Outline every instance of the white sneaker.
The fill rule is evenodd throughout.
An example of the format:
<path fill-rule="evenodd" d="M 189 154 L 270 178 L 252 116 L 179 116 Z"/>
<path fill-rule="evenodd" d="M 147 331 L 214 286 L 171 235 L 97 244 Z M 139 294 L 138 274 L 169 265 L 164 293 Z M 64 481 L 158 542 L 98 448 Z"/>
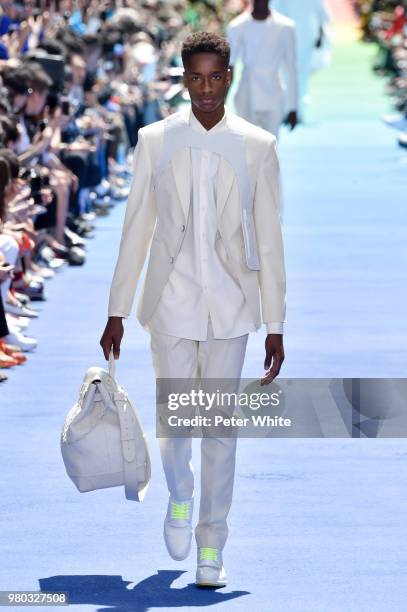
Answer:
<path fill-rule="evenodd" d="M 36 273 L 42 280 L 45 279 L 49 279 L 54 277 L 55 276 L 55 272 L 49 268 L 44 266 L 41 266 L 37 264 L 39 269 Z"/>
<path fill-rule="evenodd" d="M 7 322 L 9 329 L 14 330 L 15 327 L 18 330 L 26 329 L 29 325 L 30 321 L 30 319 L 26 317 L 20 317 L 16 315 L 13 315 L 9 313 L 5 313 Z"/>
<path fill-rule="evenodd" d="M 227 585 L 227 578 L 225 570 L 223 566 L 222 553 L 220 549 L 208 547 L 198 547 L 198 557 L 196 577 L 196 585 L 203 587 L 222 587 Z"/>
<path fill-rule="evenodd" d="M 178 502 L 170 497 L 168 504 L 166 517 L 164 523 L 164 538 L 168 552 L 173 559 L 181 561 L 187 557 L 191 549 L 192 535 L 192 526 L 193 498 L 187 501 Z"/>
<path fill-rule="evenodd" d="M 35 310 L 22 305 L 21 303 L 14 305 L 7 301 L 5 301 L 4 305 L 4 309 L 6 313 L 14 314 L 18 316 L 22 316 L 32 318 L 37 318 L 39 315 L 38 311 Z"/>
<path fill-rule="evenodd" d="M 5 342 L 19 346 L 21 350 L 26 352 L 32 350 L 36 347 L 38 343 L 36 339 L 26 336 L 20 332 L 15 330 L 5 336 Z"/>

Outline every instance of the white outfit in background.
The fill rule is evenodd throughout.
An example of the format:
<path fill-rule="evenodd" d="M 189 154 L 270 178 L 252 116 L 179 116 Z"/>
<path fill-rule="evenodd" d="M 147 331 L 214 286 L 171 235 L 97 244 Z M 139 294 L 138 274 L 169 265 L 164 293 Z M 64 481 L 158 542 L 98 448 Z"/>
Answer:
<path fill-rule="evenodd" d="M 254 19 L 249 11 L 244 12 L 231 21 L 227 29 L 227 38 L 231 47 L 230 65 L 235 66 L 239 58 L 242 62 L 243 70 L 234 101 L 237 114 L 249 121 L 269 131 L 277 137 L 282 121 L 288 112 L 297 110 L 298 102 L 297 68 L 295 31 L 294 22 L 273 9 L 268 17 L 263 20 Z"/>
<path fill-rule="evenodd" d="M 119 252 L 110 291 L 108 315 L 127 318 L 130 314 L 137 284 L 150 245 L 149 261 L 142 294 L 137 313 L 139 322 L 150 331 L 153 362 L 157 378 L 185 379 L 200 378 L 205 386 L 207 379 L 235 379 L 234 384 L 239 384 L 249 332 L 260 328 L 260 312 L 269 332 L 282 333 L 285 316 L 285 271 L 280 216 L 279 167 L 274 136 L 238 117 L 226 109 L 223 119 L 207 132 L 189 109 L 140 129 L 134 157 L 134 176 L 126 209 Z M 201 444 L 201 494 L 199 520 L 195 533 L 198 545 L 223 549 L 228 533 L 226 521 L 232 499 L 235 466 L 236 438 L 203 438 Z M 168 490 L 177 501 L 191 499 L 194 489 L 191 455 L 191 438 L 159 438 L 160 449 Z M 214 140 L 227 144 L 228 153 L 231 134 L 237 137 L 242 146 L 240 152 L 253 188 L 251 200 L 254 237 L 248 230 L 247 220 L 242 213 L 241 181 L 225 157 L 214 152 Z M 194 145 L 176 147 L 178 141 L 170 140 L 174 148 L 157 181 L 157 160 L 164 160 L 174 119 Z M 255 267 L 247 253 L 258 252 L 259 266 Z"/>
<path fill-rule="evenodd" d="M 277 10 L 294 21 L 296 34 L 298 63 L 299 83 L 299 90 L 300 110 L 303 111 L 304 104 L 304 100 L 308 94 L 309 79 L 311 74 L 313 57 L 316 52 L 315 43 L 319 39 L 321 27 L 325 28 L 330 18 L 324 0 L 274 0 L 274 5 Z"/>

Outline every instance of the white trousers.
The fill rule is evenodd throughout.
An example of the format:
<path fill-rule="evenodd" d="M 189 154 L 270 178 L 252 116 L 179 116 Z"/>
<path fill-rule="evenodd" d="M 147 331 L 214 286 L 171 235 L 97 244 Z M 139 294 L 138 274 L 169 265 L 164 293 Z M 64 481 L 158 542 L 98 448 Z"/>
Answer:
<path fill-rule="evenodd" d="M 253 106 L 252 99 L 255 95 L 255 89 L 250 90 L 249 73 L 246 76 L 244 72 L 234 98 L 234 102 L 236 113 L 244 119 L 273 134 L 278 139 L 281 125 L 284 119 L 284 104 L 282 91 L 276 90 L 273 98 L 273 102 L 268 110 L 258 110 Z"/>
<path fill-rule="evenodd" d="M 248 334 L 230 339 L 215 339 L 210 321 L 207 340 L 199 341 L 179 338 L 151 331 L 151 347 L 154 367 L 157 378 L 189 379 L 224 378 L 236 379 L 238 386 L 244 361 Z M 227 517 L 232 502 L 237 438 L 226 438 L 203 437 L 201 441 L 201 491 L 198 523 L 195 529 L 195 538 L 199 547 L 212 547 L 223 550 L 228 534 Z M 159 438 L 161 458 L 170 496 L 179 501 L 189 500 L 194 494 L 194 474 L 192 464 L 192 437 Z"/>

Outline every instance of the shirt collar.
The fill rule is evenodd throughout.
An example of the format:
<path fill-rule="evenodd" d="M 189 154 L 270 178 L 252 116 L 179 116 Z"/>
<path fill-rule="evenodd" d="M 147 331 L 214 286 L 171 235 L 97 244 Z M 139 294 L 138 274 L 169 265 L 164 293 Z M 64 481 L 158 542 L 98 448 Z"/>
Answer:
<path fill-rule="evenodd" d="M 227 112 L 226 107 L 222 119 L 209 130 L 206 130 L 205 128 L 195 116 L 192 111 L 192 107 L 190 105 L 186 115 L 186 119 L 191 127 L 202 133 L 212 133 L 217 131 L 221 129 L 225 126 L 227 119 Z"/>

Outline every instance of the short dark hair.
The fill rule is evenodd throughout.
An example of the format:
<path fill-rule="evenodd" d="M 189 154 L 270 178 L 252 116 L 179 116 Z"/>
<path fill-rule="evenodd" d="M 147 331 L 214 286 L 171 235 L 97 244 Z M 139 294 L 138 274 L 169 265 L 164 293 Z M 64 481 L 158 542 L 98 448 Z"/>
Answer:
<path fill-rule="evenodd" d="M 229 67 L 230 55 L 230 45 L 226 39 L 214 33 L 206 32 L 198 32 L 190 35 L 183 41 L 181 52 L 182 61 L 185 67 L 193 54 L 200 53 L 213 53 L 219 55 L 224 61 L 226 67 Z"/>
<path fill-rule="evenodd" d="M 26 64 L 21 64 L 20 66 L 13 68 L 9 68 L 5 70 L 2 74 L 2 78 L 5 86 L 9 91 L 13 95 L 23 94 L 27 94 L 27 91 L 30 86 L 29 82 L 32 77 L 32 71 L 30 67 Z"/>
<path fill-rule="evenodd" d="M 28 63 L 29 68 L 31 71 L 31 76 L 29 79 L 29 87 L 34 91 L 41 93 L 51 88 L 53 84 L 52 80 L 39 64 L 34 61 Z"/>
<path fill-rule="evenodd" d="M 12 114 L 12 110 L 9 99 L 6 96 L 6 94 L 4 94 L 0 96 L 0 114 L 5 113 L 6 115 L 10 115 Z"/>
<path fill-rule="evenodd" d="M 65 55 L 66 59 L 69 59 L 69 56 L 73 54 L 83 55 L 85 52 L 85 46 L 81 39 L 75 35 L 72 31 L 64 29 L 60 29 L 56 35 L 56 40 L 61 41 L 67 50 Z"/>
<path fill-rule="evenodd" d="M 87 50 L 101 46 L 101 39 L 100 35 L 96 34 L 89 34 L 91 33 L 83 35 L 81 40 L 86 47 Z"/>
<path fill-rule="evenodd" d="M 17 155 L 10 150 L 6 148 L 0 148 L 0 157 L 4 159 L 9 164 L 10 179 L 14 179 L 18 178 L 19 174 L 20 167 L 20 163 Z"/>
<path fill-rule="evenodd" d="M 17 142 L 19 140 L 20 136 L 17 126 L 16 121 L 11 118 L 7 116 L 0 116 L 0 124 L 2 128 L 3 132 L 3 140 L 6 145 L 9 141 L 13 142 Z"/>

